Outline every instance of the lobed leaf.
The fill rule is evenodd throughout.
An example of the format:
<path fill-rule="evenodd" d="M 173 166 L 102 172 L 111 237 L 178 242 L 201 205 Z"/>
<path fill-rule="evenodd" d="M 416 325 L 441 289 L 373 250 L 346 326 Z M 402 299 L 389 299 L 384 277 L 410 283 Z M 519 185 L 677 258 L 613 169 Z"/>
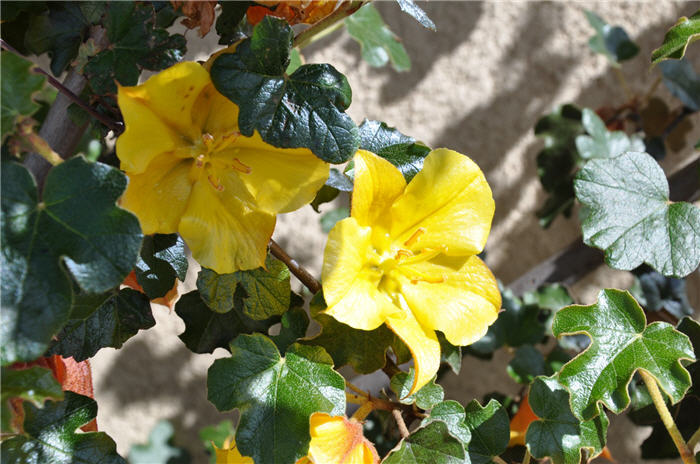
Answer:
<path fill-rule="evenodd" d="M 3 142 L 7 135 L 13 132 L 16 123 L 21 116 L 29 117 L 41 108 L 33 99 L 34 94 L 43 87 L 45 80 L 44 76 L 32 73 L 32 63 L 9 52 L 3 50 L 0 54 L 1 90 L 0 98 L 1 112 L 0 117 L 1 135 Z"/>
<path fill-rule="evenodd" d="M 357 126 L 345 112 L 351 101 L 351 89 L 344 75 L 328 64 L 317 64 L 303 65 L 290 75 L 284 74 L 288 64 L 293 35 L 290 25 L 283 20 L 267 16 L 255 28 L 252 37 L 241 42 L 233 53 L 222 54 L 214 62 L 211 68 L 212 81 L 219 92 L 238 105 L 240 109 L 238 123 L 240 132 L 249 137 L 257 130 L 264 141 L 276 147 L 286 148 L 307 147 L 323 161 L 341 163 L 348 160 L 357 150 L 359 143 Z"/>
<path fill-rule="evenodd" d="M 601 118 L 592 109 L 584 108 L 582 113 L 581 123 L 589 135 L 578 135 L 575 140 L 577 150 L 581 158 L 586 160 L 594 158 L 612 158 L 629 151 L 643 151 L 645 148 L 643 141 L 637 137 L 631 137 L 622 131 L 609 131 Z"/>
<path fill-rule="evenodd" d="M 653 51 L 651 55 L 652 64 L 656 64 L 663 60 L 672 59 L 682 59 L 689 44 L 694 41 L 700 39 L 700 10 L 699 10 L 689 17 L 681 17 L 673 27 L 669 29 L 664 38 L 662 45 Z"/>
<path fill-rule="evenodd" d="M 456 401 L 452 400 L 447 400 L 434 405 L 431 410 L 429 415 L 421 421 L 421 425 L 426 425 L 435 420 L 443 421 L 447 426 L 450 434 L 459 439 L 466 448 L 471 440 L 471 432 L 465 423 L 466 413 L 464 407 Z"/>
<path fill-rule="evenodd" d="M 683 359 L 694 359 L 692 347 L 687 336 L 677 331 L 667 323 L 655 322 L 647 326 L 644 312 L 627 291 L 607 289 L 600 292 L 597 303 L 589 306 L 571 306 L 558 311 L 553 323 L 553 331 L 556 336 L 577 333 L 586 334 L 591 340 L 589 347 L 564 366 L 559 373 L 559 382 L 571 392 L 571 409 L 578 419 L 588 420 L 599 414 L 599 402 L 618 415 L 631 402 L 627 389 L 634 373 L 639 369 L 643 369 L 653 376 L 665 393 L 671 397 L 673 403 L 679 402 L 690 386 L 690 375 L 679 361 Z"/>
<path fill-rule="evenodd" d="M 483 464 L 490 463 L 492 458 L 501 454 L 508 445 L 510 432 L 508 415 L 502 405 L 493 398 L 489 403 L 482 407 L 477 400 L 473 400 L 465 408 L 465 422 L 471 433 L 471 439 L 468 449 L 468 454 L 472 464 Z"/>
<path fill-rule="evenodd" d="M 645 262 L 666 276 L 682 277 L 693 271 L 700 262 L 700 208 L 684 202 L 673 203 L 669 201 L 668 183 L 663 171 L 656 161 L 648 154 L 629 152 L 615 158 L 590 160 L 577 174 L 574 184 L 577 198 L 583 204 L 582 221 L 583 236 L 585 244 L 604 250 L 606 262 L 615 269 L 631 270 Z"/>
<path fill-rule="evenodd" d="M 695 112 L 700 111 L 700 77 L 696 72 L 692 64 L 686 59 L 681 60 L 667 61 L 659 64 L 662 74 L 664 83 L 672 95 L 676 96 L 690 111 Z"/>
<path fill-rule="evenodd" d="M 240 409 L 240 420 L 236 435 L 236 443 L 241 453 L 257 462 L 274 463 L 292 462 L 306 455 L 310 439 L 308 422 L 310 414 L 321 411 L 333 415 L 345 415 L 345 383 L 343 378 L 333 370 L 331 358 L 322 348 L 295 344 L 290 347 L 283 359 L 273 341 L 261 334 L 239 335 L 230 345 L 231 357 L 216 360 L 209 369 L 207 382 L 209 399 L 221 412 L 236 408 Z"/>
<path fill-rule="evenodd" d="M 460 441 L 449 433 L 448 426 L 443 422 L 436 420 L 421 427 L 402 440 L 397 446 L 382 462 L 386 464 L 465 464 L 466 455 L 463 446 Z"/>
<path fill-rule="evenodd" d="M 165 296 L 173 287 L 177 279 L 184 281 L 186 276 L 188 265 L 184 242 L 178 234 L 156 234 L 144 238 L 139 259 L 136 265 L 135 272 L 138 283 L 150 300 Z"/>
<path fill-rule="evenodd" d="M 394 69 L 399 72 L 409 70 L 411 65 L 410 59 L 400 39 L 391 31 L 383 20 L 380 14 L 372 4 L 367 4 L 344 20 L 348 32 L 361 46 L 363 59 L 373 67 L 383 67 L 390 61 Z"/>
<path fill-rule="evenodd" d="M 509 363 L 507 367 L 507 372 L 511 378 L 517 382 L 523 384 L 530 384 L 536 376 L 547 374 L 548 367 L 544 357 L 541 352 L 531 345 L 523 345 L 516 350 L 513 358 Z"/>
<path fill-rule="evenodd" d="M 47 176 L 41 202 L 33 179 L 25 168 L 15 163 L 2 163 L 2 266 L 7 275 L 2 281 L 2 311 L 0 315 L 0 353 L 3 364 L 34 359 L 46 350 L 51 339 L 68 320 L 73 299 L 69 274 L 85 292 L 103 292 L 120 284 L 136 263 L 143 237 L 136 216 L 114 205 L 126 186 L 126 176 L 115 168 L 99 163 L 90 163 L 81 157 L 74 157 L 53 168 Z"/>
<path fill-rule="evenodd" d="M 290 282 L 290 272 L 285 264 L 268 254 L 265 267 L 246 271 L 237 271 L 235 275 L 240 287 L 244 292 L 243 299 L 244 303 L 243 312 L 249 317 L 256 320 L 263 320 L 273 316 L 281 315 L 289 308 L 291 287 Z"/>
<path fill-rule="evenodd" d="M 591 26 L 595 29 L 596 33 L 589 41 L 589 45 L 592 50 L 597 53 L 602 54 L 615 66 L 619 67 L 620 62 L 633 58 L 639 52 L 639 48 L 629 37 L 624 29 L 618 26 L 612 26 L 606 23 L 596 14 L 591 11 L 585 11 L 586 16 Z"/>
<path fill-rule="evenodd" d="M 444 400 L 444 390 L 440 385 L 435 383 L 435 377 L 433 379 L 412 395 L 408 396 L 408 394 L 412 388 L 415 375 L 415 371 L 412 367 L 409 373 L 403 372 L 399 372 L 392 377 L 390 383 L 390 387 L 397 397 L 400 403 L 407 404 L 411 404 L 415 403 L 420 409 L 428 410 Z"/>

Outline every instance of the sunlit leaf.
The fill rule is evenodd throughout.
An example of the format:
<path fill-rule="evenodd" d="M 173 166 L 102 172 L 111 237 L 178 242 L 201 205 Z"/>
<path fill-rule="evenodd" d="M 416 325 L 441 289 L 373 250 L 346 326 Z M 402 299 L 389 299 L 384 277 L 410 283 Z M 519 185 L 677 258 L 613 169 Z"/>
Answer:
<path fill-rule="evenodd" d="M 466 415 L 465 422 L 471 433 L 471 439 L 468 449 L 468 453 L 472 464 L 483 464 L 490 463 L 492 458 L 501 454 L 508 445 L 510 432 L 508 415 L 502 405 L 497 400 L 492 400 L 482 407 L 477 400 L 473 400 L 465 408 Z"/>
<path fill-rule="evenodd" d="M 681 59 L 685 54 L 688 44 L 700 38 L 700 10 L 699 10 L 689 17 L 681 17 L 673 27 L 669 29 L 664 38 L 662 45 L 651 53 L 651 59 L 654 64 L 667 59 Z"/>
<path fill-rule="evenodd" d="M 383 20 L 380 14 L 372 4 L 367 4 L 344 20 L 348 33 L 362 46 L 362 58 L 372 66 L 377 67 L 385 66 L 390 61 L 394 69 L 398 71 L 406 71 L 410 69 L 411 61 L 401 41 L 388 27 Z"/>
<path fill-rule="evenodd" d="M 166 420 L 159 420 L 151 431 L 146 444 L 139 444 L 132 446 L 129 452 L 128 457 L 130 464 L 187 464 L 191 461 L 189 454 L 185 449 L 173 446 L 172 442 L 174 433 L 174 427 Z"/>
<path fill-rule="evenodd" d="M 415 370 L 411 369 L 409 373 L 401 372 L 394 375 L 391 379 L 390 386 L 401 403 L 406 404 L 411 404 L 415 403 L 419 408 L 426 410 L 430 409 L 437 404 L 443 401 L 444 397 L 444 391 L 442 387 L 435 383 L 435 379 L 433 379 L 412 395 L 407 396 L 413 385 Z"/>
<path fill-rule="evenodd" d="M 436 420 L 418 429 L 402 440 L 398 446 L 383 460 L 383 464 L 464 464 L 466 455 L 463 446 L 460 441 L 449 433 L 448 426 L 443 422 Z"/>
<path fill-rule="evenodd" d="M 644 151 L 645 147 L 643 141 L 637 137 L 631 137 L 622 131 L 608 131 L 604 122 L 592 109 L 584 108 L 582 113 L 581 123 L 589 135 L 580 135 L 576 137 L 576 147 L 579 154 L 583 159 L 602 158 L 611 158 L 628 151 Z"/>

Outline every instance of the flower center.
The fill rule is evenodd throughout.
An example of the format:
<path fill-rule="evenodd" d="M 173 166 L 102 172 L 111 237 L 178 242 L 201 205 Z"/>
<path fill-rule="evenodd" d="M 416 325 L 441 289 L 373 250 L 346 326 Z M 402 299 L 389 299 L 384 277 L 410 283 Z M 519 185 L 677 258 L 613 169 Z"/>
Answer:
<path fill-rule="evenodd" d="M 214 189 L 222 192 L 225 188 L 221 181 L 221 174 L 226 175 L 228 171 L 232 170 L 244 174 L 250 174 L 253 170 L 234 156 L 238 150 L 229 148 L 241 134 L 237 130 L 214 137 L 214 135 L 207 133 L 202 134 L 201 139 L 193 144 L 190 151 L 190 156 L 194 157 L 193 174 L 196 179 L 205 174 L 207 179 Z M 221 152 L 227 149 L 226 156 L 222 156 Z"/>

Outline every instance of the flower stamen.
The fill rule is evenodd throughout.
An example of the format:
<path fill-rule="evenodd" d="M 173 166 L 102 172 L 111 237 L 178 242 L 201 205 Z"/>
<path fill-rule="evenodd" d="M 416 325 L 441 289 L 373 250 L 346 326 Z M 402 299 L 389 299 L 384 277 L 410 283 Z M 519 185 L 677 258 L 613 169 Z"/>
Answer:
<path fill-rule="evenodd" d="M 196 158 L 196 166 L 200 168 L 204 166 L 205 155 L 203 154 L 199 154 Z"/>
<path fill-rule="evenodd" d="M 246 174 L 250 174 L 252 171 L 251 167 L 248 166 L 241 162 L 238 158 L 234 158 L 232 164 L 232 168 L 238 171 Z"/>
<path fill-rule="evenodd" d="M 413 233 L 409 239 L 404 242 L 404 246 L 405 246 L 409 247 L 416 243 L 420 236 L 424 234 L 426 231 L 425 227 L 420 227 Z"/>
<path fill-rule="evenodd" d="M 224 187 L 220 182 L 220 181 L 210 174 L 207 178 L 210 184 L 218 191 L 224 191 Z"/>

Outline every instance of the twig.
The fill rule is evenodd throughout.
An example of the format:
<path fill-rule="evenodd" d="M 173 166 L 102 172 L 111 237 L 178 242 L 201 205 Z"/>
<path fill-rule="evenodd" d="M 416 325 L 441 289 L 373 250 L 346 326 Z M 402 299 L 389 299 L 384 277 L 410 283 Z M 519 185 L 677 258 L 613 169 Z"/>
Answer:
<path fill-rule="evenodd" d="M 386 363 L 382 370 L 387 376 L 390 379 L 395 375 L 401 372 L 403 372 L 390 357 L 386 356 Z"/>
<path fill-rule="evenodd" d="M 393 409 L 391 412 L 396 422 L 399 429 L 400 435 L 401 433 L 402 438 L 407 438 L 410 434 L 403 418 L 401 411 L 398 409 Z"/>
<path fill-rule="evenodd" d="M 656 409 L 680 454 L 680 456 L 684 464 L 693 464 L 695 461 L 692 453 L 685 442 L 670 412 L 667 407 L 656 381 L 650 374 L 641 369 L 639 372 L 648 390 Z"/>
<path fill-rule="evenodd" d="M 522 464 L 530 464 L 531 458 L 532 457 L 531 454 L 527 448 L 525 454 L 523 461 L 522 460 Z"/>
<path fill-rule="evenodd" d="M 369 394 L 364 391 L 346 380 L 346 384 L 347 388 L 359 395 L 363 397 L 368 398 Z"/>
<path fill-rule="evenodd" d="M 96 111 L 50 74 L 38 66 L 34 66 L 31 70 L 36 73 L 42 74 L 47 77 L 48 82 L 72 101 L 83 109 L 89 114 L 110 129 L 117 135 L 123 131 L 123 124 L 101 114 Z M 16 49 L 0 38 L 0 45 L 6 50 L 18 56 L 23 57 Z"/>
<path fill-rule="evenodd" d="M 700 443 L 700 428 L 698 428 L 693 434 L 689 440 L 688 441 L 688 447 L 691 452 L 693 452 L 698 443 Z"/>
<path fill-rule="evenodd" d="M 320 282 L 315 278 L 302 266 L 295 260 L 288 255 L 275 241 L 271 239 L 269 245 L 271 254 L 284 263 L 289 269 L 308 289 L 313 294 L 317 293 L 322 289 Z"/>
<path fill-rule="evenodd" d="M 633 96 L 626 79 L 620 67 L 614 67 L 614 72 L 622 88 L 626 98 L 630 101 L 633 97 Z"/>
<path fill-rule="evenodd" d="M 335 25 L 335 23 L 351 15 L 361 8 L 364 4 L 369 2 L 366 0 L 356 0 L 342 5 L 335 11 L 323 19 L 298 34 L 294 39 L 293 46 L 301 49 L 312 41 L 313 38 L 330 27 Z"/>
<path fill-rule="evenodd" d="M 352 418 L 358 421 L 363 421 L 374 409 L 374 403 L 371 401 L 367 401 L 358 408 L 352 416 Z"/>

